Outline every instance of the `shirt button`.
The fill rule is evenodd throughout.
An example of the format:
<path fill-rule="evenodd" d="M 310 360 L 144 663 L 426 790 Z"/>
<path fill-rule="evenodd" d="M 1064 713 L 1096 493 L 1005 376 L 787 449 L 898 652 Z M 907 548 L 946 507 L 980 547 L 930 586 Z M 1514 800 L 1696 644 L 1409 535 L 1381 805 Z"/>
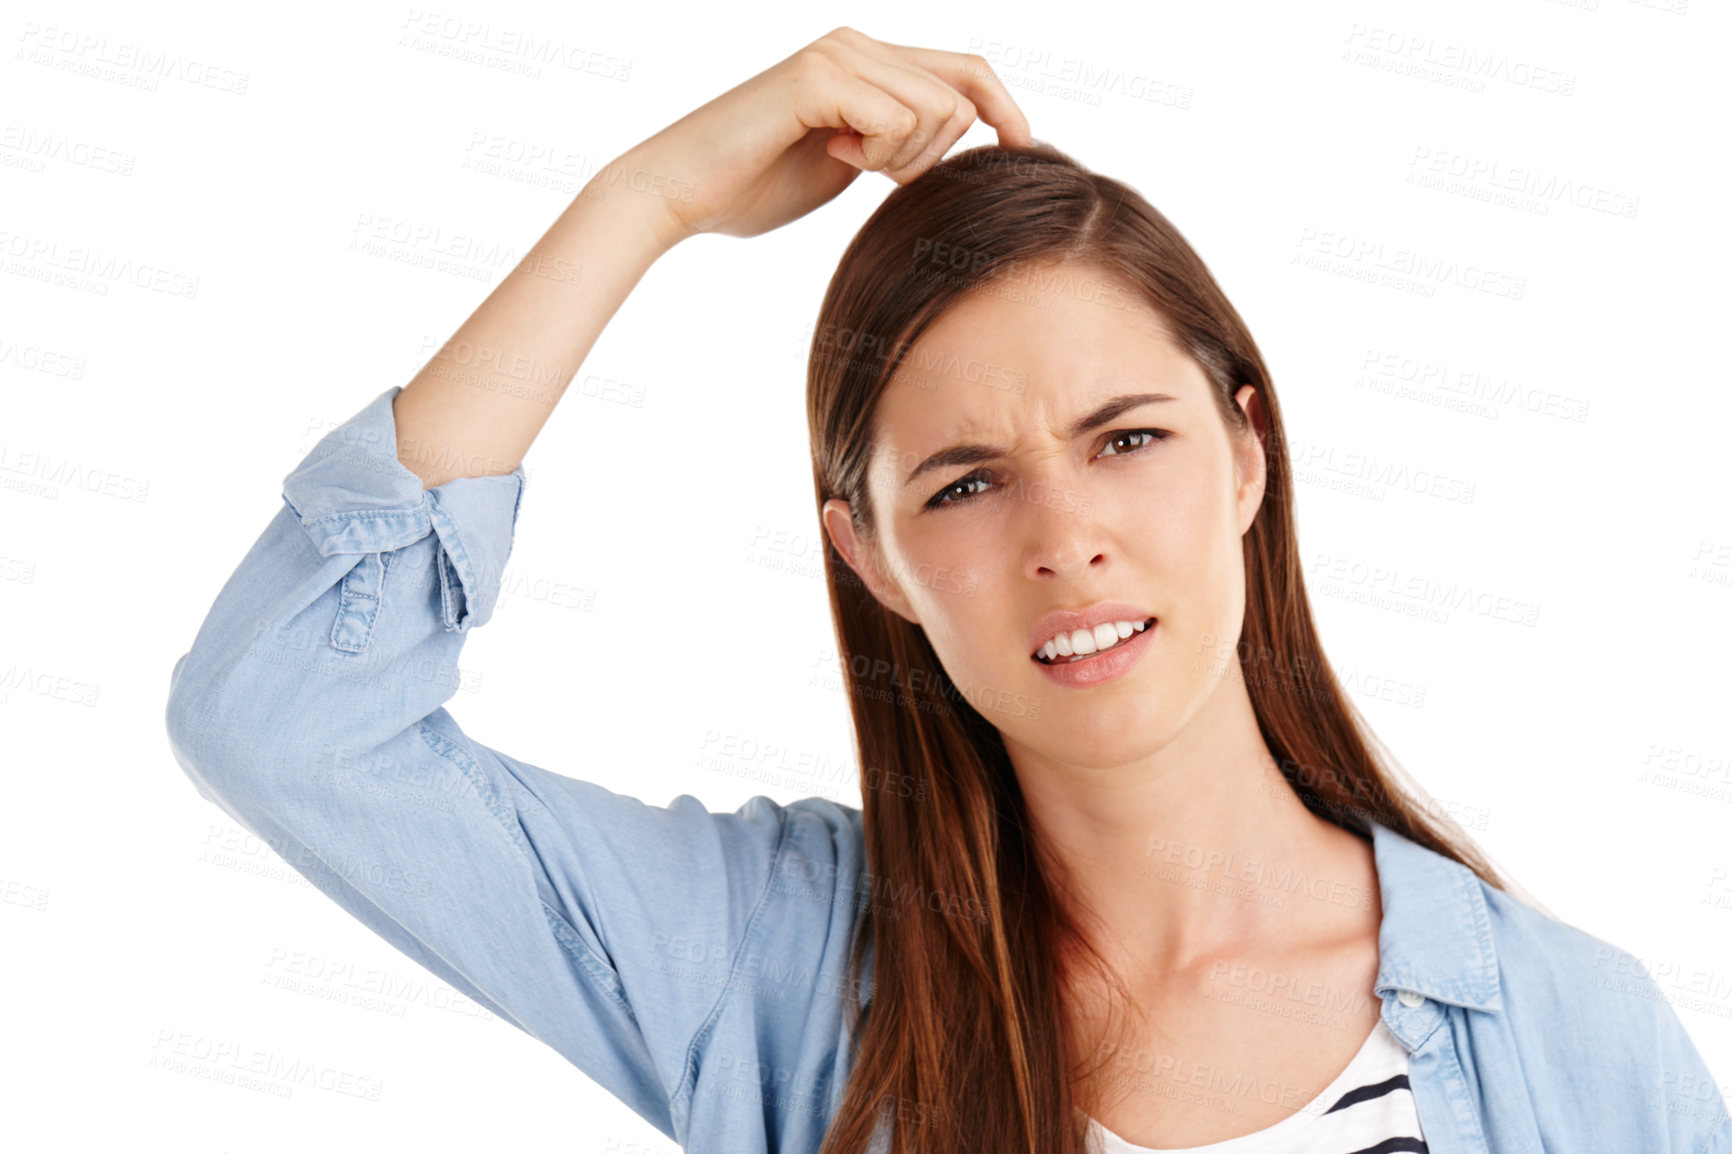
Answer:
<path fill-rule="evenodd" d="M 1397 998 L 1402 1005 L 1412 1008 L 1423 1005 L 1426 999 L 1423 995 L 1413 991 L 1403 989 L 1397 991 Z"/>

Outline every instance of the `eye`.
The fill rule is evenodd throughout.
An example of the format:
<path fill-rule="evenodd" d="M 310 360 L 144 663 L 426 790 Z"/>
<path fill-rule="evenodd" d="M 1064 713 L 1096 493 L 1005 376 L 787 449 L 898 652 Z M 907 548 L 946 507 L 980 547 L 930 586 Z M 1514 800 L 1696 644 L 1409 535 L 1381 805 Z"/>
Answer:
<path fill-rule="evenodd" d="M 949 494 L 974 482 L 986 480 L 991 475 L 978 470 L 953 482 L 937 493 L 926 503 L 925 509 L 934 510 L 965 502 L 979 493 L 969 493 L 957 501 L 944 500 Z"/>
<path fill-rule="evenodd" d="M 1110 446 L 1122 440 L 1140 436 L 1147 436 L 1156 441 L 1163 439 L 1168 435 L 1165 431 L 1149 429 L 1141 430 L 1127 430 L 1116 432 L 1109 437 L 1108 444 Z M 1109 454 L 1102 455 L 1129 455 L 1115 451 Z M 1146 443 L 1138 448 L 1147 447 Z M 1131 452 L 1138 451 L 1132 448 Z"/>
<path fill-rule="evenodd" d="M 1169 431 L 1157 429 L 1117 430 L 1107 436 L 1106 447 L 1096 456 L 1128 456 L 1133 455 L 1170 436 Z M 958 479 L 936 493 L 926 502 L 924 509 L 934 511 L 967 503 L 981 494 L 981 490 L 965 494 L 957 499 L 947 499 L 953 492 L 978 482 L 991 480 L 991 472 L 984 470 L 977 470 Z M 1116 448 L 1120 443 L 1134 440 L 1140 437 L 1149 438 L 1142 443 L 1123 450 Z"/>

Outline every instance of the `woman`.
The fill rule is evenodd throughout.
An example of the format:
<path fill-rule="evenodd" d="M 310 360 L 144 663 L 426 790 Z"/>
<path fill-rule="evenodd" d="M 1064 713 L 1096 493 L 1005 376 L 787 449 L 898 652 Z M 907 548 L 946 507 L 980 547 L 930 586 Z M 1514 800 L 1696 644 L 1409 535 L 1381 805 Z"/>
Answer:
<path fill-rule="evenodd" d="M 695 1151 L 969 1151 L 1685 1151 L 1732 1150 L 1726 1107 L 1685 1031 L 1630 956 L 1514 898 L 1474 847 L 1399 789 L 1330 673 L 1305 600 L 1279 406 L 1254 342 L 1200 260 L 1167 221 L 1129 189 L 1032 142 L 1024 116 L 979 57 L 887 44 L 842 27 L 649 138 L 602 172 L 408 387 L 386 389 L 287 476 L 283 507 L 225 586 L 173 678 L 167 721 L 176 756 L 198 788 L 381 936 L 475 1000 L 556 1049 L 666 1134 Z M 466 633 L 491 618 L 525 486 L 521 463 L 569 375 L 538 396 L 509 365 L 577 365 L 651 262 L 698 232 L 757 236 L 826 203 L 864 170 L 899 184 L 844 253 L 813 336 L 808 396 L 815 485 L 863 772 L 861 810 L 814 797 L 713 815 L 689 795 L 662 809 L 526 763 L 471 739 L 444 708 Z M 977 116 L 998 129 L 1000 144 L 938 163 Z M 451 349 L 488 350 L 467 376 L 446 365 Z"/>

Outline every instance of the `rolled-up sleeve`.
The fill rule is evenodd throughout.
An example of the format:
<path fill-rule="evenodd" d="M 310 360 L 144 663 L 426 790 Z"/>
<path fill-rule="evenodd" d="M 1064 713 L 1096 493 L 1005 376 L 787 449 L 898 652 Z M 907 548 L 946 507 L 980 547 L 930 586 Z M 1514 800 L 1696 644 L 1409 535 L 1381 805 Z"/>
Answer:
<path fill-rule="evenodd" d="M 266 842 L 313 884 L 416 962 L 566 1057 L 664 1133 L 678 1140 L 693 1077 L 694 1040 L 719 1008 L 724 987 L 678 979 L 652 955 L 676 935 L 738 950 L 767 891 L 788 826 L 784 808 L 760 796 L 731 814 L 710 812 L 689 794 L 662 808 L 523 762 L 468 737 L 444 706 L 458 687 L 457 662 L 468 631 L 489 621 L 500 593 L 525 485 L 524 473 L 455 479 L 430 490 L 397 459 L 392 387 L 323 439 L 284 482 L 283 505 L 225 583 L 187 652 L 173 667 L 165 720 L 173 755 L 200 793 Z"/>

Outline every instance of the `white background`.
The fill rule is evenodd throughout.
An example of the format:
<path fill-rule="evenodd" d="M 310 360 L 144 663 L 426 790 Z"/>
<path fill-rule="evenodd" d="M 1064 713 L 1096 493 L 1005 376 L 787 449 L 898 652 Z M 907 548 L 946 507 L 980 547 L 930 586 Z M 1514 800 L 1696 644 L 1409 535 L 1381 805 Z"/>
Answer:
<path fill-rule="evenodd" d="M 32 1149 L 157 1148 L 215 1152 L 543 1147 L 588 1152 L 674 1147 L 541 1043 L 475 1012 L 305 884 L 195 792 L 170 755 L 162 720 L 170 672 L 229 574 L 279 506 L 281 481 L 326 430 L 417 370 L 510 266 L 473 260 L 442 271 L 348 246 L 366 222 L 388 219 L 522 253 L 604 161 L 843 22 L 882 40 L 985 54 L 1028 113 L 1036 136 L 1142 191 L 1202 253 L 1265 351 L 1300 456 L 1301 543 L 1327 651 L 1383 740 L 1501 866 L 1561 917 L 1647 961 L 1723 1086 L 1732 1081 L 1732 736 L 1728 722 L 1732 525 L 1726 494 L 1725 14 L 1696 0 L 1374 3 L 1352 3 L 841 6 L 305 3 L 273 7 L 27 3 L 8 10 L 0 78 L 0 730 L 5 738 L 0 826 L 0 1124 Z M 479 741 L 660 804 L 683 792 L 730 811 L 755 793 L 859 800 L 850 782 L 777 770 L 806 754 L 832 766 L 851 757 L 844 696 L 808 681 L 833 667 L 803 413 L 804 359 L 820 297 L 844 245 L 892 184 L 870 174 L 816 213 L 757 240 L 701 236 L 659 261 L 610 325 L 534 448 L 506 597 L 468 645 L 453 713 Z M 296 1057 L 383 1083 L 378 1102 L 303 1086 L 281 1099 L 150 1066 L 166 1031 Z M 1435 622 L 1363 601 L 1416 577 L 1539 607 L 1532 626 L 1459 607 Z M 1521 299 L 1422 274 L 1421 293 L 1368 280 L 1417 253 L 1433 268 L 1490 269 Z M 516 74 L 504 42 L 527 31 L 592 65 Z M 410 989 L 377 1009 L 335 1000 L 373 970 Z M 346 974 L 296 993 L 272 984 L 297 953 Z M 1351 488 L 1363 461 L 1418 481 Z M 104 263 L 166 270 L 154 287 L 101 271 Z M 81 251 L 96 262 L 70 284 L 45 282 Z M 603 378 L 640 394 L 641 408 L 604 399 Z M 726 773 L 698 764 L 731 742 Z M 995 139 L 977 124 L 958 148 Z"/>

